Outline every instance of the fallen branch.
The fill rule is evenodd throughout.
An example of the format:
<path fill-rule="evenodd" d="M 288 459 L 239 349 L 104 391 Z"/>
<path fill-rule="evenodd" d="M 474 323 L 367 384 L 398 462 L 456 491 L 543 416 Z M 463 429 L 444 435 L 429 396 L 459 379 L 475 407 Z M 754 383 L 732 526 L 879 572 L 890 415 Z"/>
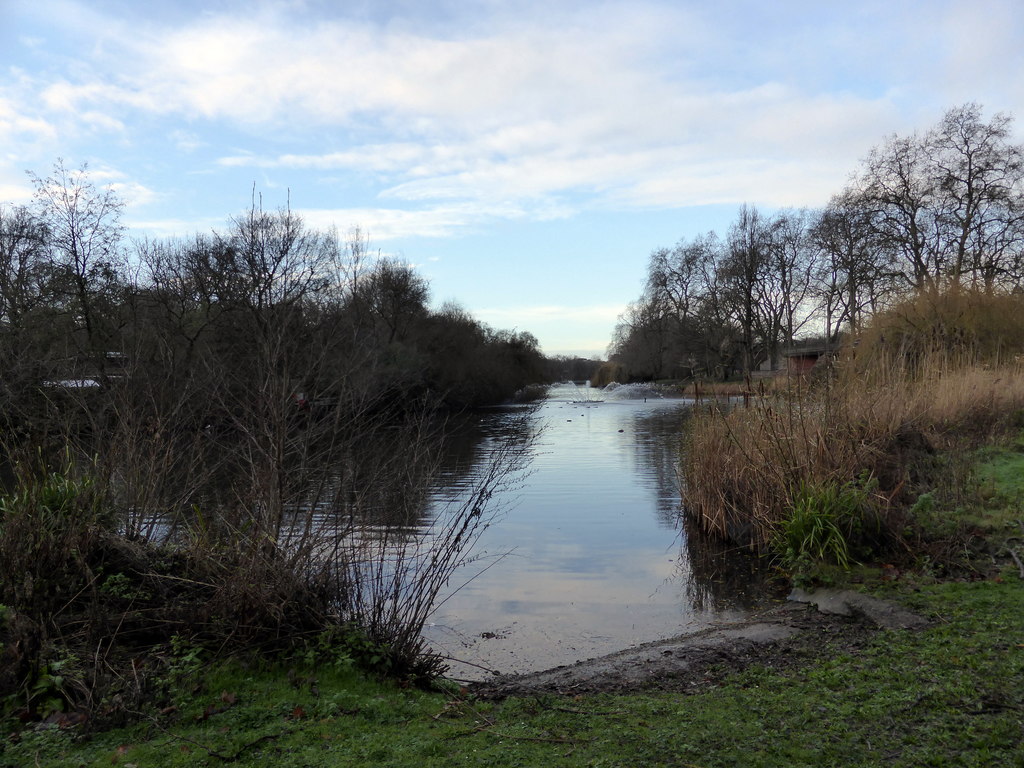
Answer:
<path fill-rule="evenodd" d="M 230 762 L 237 758 L 227 756 L 201 743 L 184 736 L 174 733 L 161 724 L 157 718 L 151 715 L 137 712 L 129 712 L 137 716 L 142 716 L 149 720 L 155 727 L 169 737 L 172 742 L 186 742 L 207 752 L 211 757 L 215 757 L 226 762 Z"/>
<path fill-rule="evenodd" d="M 497 737 L 504 740 L 506 739 L 532 742 L 576 745 L 582 742 L 592 742 L 592 739 L 571 739 L 556 737 L 542 737 L 520 736 L 509 734 L 495 730 L 489 726 L 482 726 L 474 729 L 475 732 L 486 733 Z"/>
<path fill-rule="evenodd" d="M 174 742 L 185 742 L 201 749 L 211 756 L 227 763 L 236 762 L 249 749 L 263 742 L 275 739 L 293 732 L 293 728 L 286 728 L 277 733 L 263 735 L 241 746 L 232 754 L 226 755 L 212 748 L 194 740 L 171 731 L 161 724 L 157 718 L 150 715 L 143 715 L 143 713 L 133 712 L 136 716 L 143 716 L 147 719 Z"/>
<path fill-rule="evenodd" d="M 1024 563 L 1012 547 L 1007 546 L 1007 550 L 1019 569 L 1019 575 L 1021 580 L 1024 580 Z"/>
<path fill-rule="evenodd" d="M 505 733 L 495 729 L 495 721 L 464 700 L 453 699 L 446 702 L 445 709 L 433 717 L 437 720 L 447 712 L 458 709 L 463 711 L 470 716 L 478 718 L 478 724 L 473 728 L 458 735 L 467 736 L 476 733 L 486 733 L 504 739 L 542 743 L 565 744 L 575 746 L 582 742 L 591 742 L 593 739 L 573 739 L 557 737 L 524 736 Z"/>
<path fill-rule="evenodd" d="M 624 715 L 628 713 L 623 710 L 591 710 L 577 709 L 568 707 L 552 706 L 550 710 L 573 714 L 588 715 Z"/>

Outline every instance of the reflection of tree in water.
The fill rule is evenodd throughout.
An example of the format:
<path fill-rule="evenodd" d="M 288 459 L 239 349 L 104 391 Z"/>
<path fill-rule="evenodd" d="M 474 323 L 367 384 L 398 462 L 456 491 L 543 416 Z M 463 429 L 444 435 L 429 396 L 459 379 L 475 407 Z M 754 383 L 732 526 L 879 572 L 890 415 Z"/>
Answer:
<path fill-rule="evenodd" d="M 665 527 L 678 528 L 681 509 L 679 478 L 678 472 L 681 446 L 690 415 L 690 409 L 685 407 L 672 408 L 656 408 L 640 411 L 636 414 L 633 425 L 635 458 L 638 474 L 652 480 L 657 490 L 656 511 L 659 520 Z"/>
<path fill-rule="evenodd" d="M 538 426 L 532 417 L 540 405 L 535 404 L 528 406 L 474 411 L 447 419 L 444 439 L 438 446 L 438 461 L 435 473 L 432 478 L 433 500 L 442 503 L 457 497 L 471 487 L 497 445 L 514 445 L 528 451 L 532 449 Z"/>
<path fill-rule="evenodd" d="M 777 572 L 765 557 L 758 557 L 709 535 L 696 525 L 691 516 L 683 513 L 683 540 L 681 545 L 680 568 L 689 572 L 687 583 L 687 596 L 696 610 L 754 609 L 767 597 L 776 595 L 782 585 Z"/>
<path fill-rule="evenodd" d="M 287 437 L 304 448 L 284 457 L 278 493 L 283 514 L 279 534 L 282 546 L 311 535 L 335 538 L 355 529 L 366 531 L 381 528 L 412 532 L 424 527 L 427 494 L 438 467 L 438 454 L 445 439 L 443 422 L 420 416 L 390 423 L 380 419 L 363 429 L 353 426 L 351 435 L 319 429 L 319 425 L 297 424 Z M 175 529 L 184 525 L 186 529 L 198 522 L 213 529 L 242 530 L 265 502 L 253 484 L 253 471 L 244 436 L 226 429 L 206 429 L 179 447 L 178 456 L 193 451 L 195 459 L 167 470 L 160 483 L 190 489 L 186 505 L 171 514 L 156 508 L 135 524 L 149 538 L 175 537 Z"/>
<path fill-rule="evenodd" d="M 423 534 L 444 511 L 474 491 L 498 449 L 506 453 L 510 444 L 529 452 L 534 428 L 529 419 L 532 410 L 522 408 L 522 415 L 498 411 L 474 412 L 453 416 L 414 416 L 404 420 L 376 420 L 363 430 L 350 424 L 350 435 L 298 425 L 293 438 L 309 441 L 307 449 L 296 453 L 282 473 L 281 497 L 284 511 L 279 542 L 286 548 L 311 536 L 334 542 L 349 535 L 386 538 L 396 546 Z M 171 453 L 191 459 L 168 467 L 156 478 L 162 487 L 187 489 L 180 506 L 138 510 L 134 526 L 147 540 L 177 539 L 179 530 L 189 530 L 197 523 L 212 532 L 242 530 L 261 501 L 252 486 L 252 475 L 242 436 L 225 429 L 205 429 L 191 436 L 169 435 L 178 442 Z"/>
<path fill-rule="evenodd" d="M 768 562 L 707 535 L 685 515 L 679 471 L 679 463 L 686 433 L 692 413 L 690 407 L 658 408 L 638 412 L 634 420 L 635 442 L 635 457 L 639 473 L 653 481 L 657 489 L 657 517 L 666 527 L 683 528 L 679 565 L 680 575 L 687 585 L 687 595 L 694 608 L 701 610 L 752 609 L 774 590 L 777 579 Z"/>
<path fill-rule="evenodd" d="M 524 410 L 521 416 L 496 418 L 487 412 L 462 414 L 374 431 L 335 460 L 327 494 L 315 485 L 309 488 L 310 497 L 304 504 L 315 504 L 322 519 L 333 519 L 339 527 L 354 525 L 364 534 L 378 529 L 394 542 L 415 538 L 429 529 L 436 519 L 476 490 L 483 474 L 489 471 L 497 450 L 507 451 L 510 444 L 529 451 L 533 431 L 528 418 L 530 411 Z M 411 426 L 417 430 L 415 435 L 408 433 Z"/>

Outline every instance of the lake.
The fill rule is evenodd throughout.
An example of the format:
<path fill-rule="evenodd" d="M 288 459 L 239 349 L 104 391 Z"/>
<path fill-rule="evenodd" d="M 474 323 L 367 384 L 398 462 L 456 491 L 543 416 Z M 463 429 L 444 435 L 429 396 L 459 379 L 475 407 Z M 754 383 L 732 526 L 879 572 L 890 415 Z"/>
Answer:
<path fill-rule="evenodd" d="M 474 548 L 478 558 L 453 580 L 453 587 L 468 580 L 437 609 L 424 633 L 435 651 L 452 658 L 450 676 L 459 679 L 480 679 L 492 670 L 504 673 L 532 671 L 574 662 L 646 642 L 697 630 L 714 622 L 740 617 L 762 598 L 763 570 L 746 558 L 737 559 L 683 527 L 677 470 L 683 436 L 693 407 L 692 400 L 663 397 L 652 389 L 629 384 L 604 391 L 564 383 L 551 388 L 543 401 L 528 411 L 512 407 L 473 414 L 455 441 L 432 502 L 439 506 L 463 492 L 473 476 L 473 463 L 486 460 L 489 446 L 509 430 L 535 433 L 529 464 L 517 486 L 496 495 L 491 502 L 498 515 Z"/>

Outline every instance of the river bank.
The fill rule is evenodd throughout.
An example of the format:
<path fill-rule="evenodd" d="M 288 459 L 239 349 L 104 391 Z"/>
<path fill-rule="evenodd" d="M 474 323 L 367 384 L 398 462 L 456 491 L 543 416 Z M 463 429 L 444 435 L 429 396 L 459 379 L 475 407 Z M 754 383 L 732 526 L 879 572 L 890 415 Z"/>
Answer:
<path fill-rule="evenodd" d="M 73 713 L 58 713 L 37 724 L 6 723 L 0 749 L 0 766 L 260 766 L 464 765 L 525 766 L 821 766 L 1022 765 L 1024 759 L 1024 581 L 1012 552 L 1021 554 L 1024 459 L 1020 438 L 974 453 L 971 494 L 966 486 L 962 506 L 930 509 L 935 524 L 963 530 L 970 547 L 957 570 L 937 569 L 925 558 L 903 571 L 884 565 L 854 567 L 844 578 L 857 593 L 873 595 L 925 618 L 923 626 L 882 629 L 858 617 L 827 614 L 807 604 L 781 603 L 739 623 L 711 628 L 689 639 L 652 644 L 612 655 L 610 669 L 583 667 L 598 684 L 563 684 L 563 670 L 548 672 L 548 683 L 490 692 L 445 684 L 432 692 L 361 673 L 350 653 L 329 646 L 272 658 L 249 655 L 223 662 L 198 646 L 174 648 L 161 696 L 131 709 L 132 724 L 98 731 Z M 60 669 L 53 668 L 43 681 L 58 686 Z"/>
<path fill-rule="evenodd" d="M 132 726 L 89 735 L 72 723 L 41 723 L 4 738 L 0 766 L 210 766 L 214 765 L 343 766 L 493 765 L 498 766 L 821 766 L 1022 765 L 1024 756 L 1024 583 L 1006 545 L 1018 543 L 1023 455 L 1011 446 L 979 452 L 976 473 L 983 480 L 984 500 L 968 509 L 935 511 L 977 530 L 972 568 L 941 580 L 926 566 L 900 573 L 878 568 L 850 573 L 858 588 L 922 616 L 928 624 L 917 628 L 878 629 L 854 617 L 830 616 L 808 605 L 781 604 L 767 613 L 785 625 L 799 625 L 801 631 L 730 653 L 711 644 L 685 674 L 652 676 L 600 692 L 535 690 L 495 701 L 454 686 L 430 693 L 365 676 L 344 656 L 314 664 L 301 656 L 275 660 L 238 660 L 211 666 L 185 652 L 176 661 L 180 673 L 160 707 L 141 712 Z M 656 655 L 670 646 L 641 648 Z"/>
<path fill-rule="evenodd" d="M 479 699 L 458 690 L 429 693 L 373 681 L 344 666 L 230 664 L 198 673 L 164 711 L 151 713 L 134 726 L 83 738 L 74 729 L 44 726 L 24 732 L 17 742 L 6 740 L 0 762 L 4 766 L 210 766 L 214 765 L 345 766 L 383 765 L 608 766 L 668 765 L 727 766 L 820 766 L 1021 765 L 1024 700 L 1019 683 L 1024 673 L 1020 640 L 1024 635 L 1024 585 L 1010 568 L 984 581 L 928 584 L 908 582 L 887 588 L 888 595 L 929 618 L 929 626 L 920 630 L 863 631 L 835 617 L 809 628 L 802 645 L 777 644 L 775 654 L 754 653 L 741 671 L 724 659 L 704 665 L 698 685 L 611 693 L 558 695 L 538 692 L 497 702 Z M 808 622 L 822 619 L 809 609 L 800 608 Z"/>
<path fill-rule="evenodd" d="M 809 593 L 796 589 L 785 602 L 736 621 L 725 621 L 697 632 L 625 649 L 619 652 L 532 674 L 497 677 L 469 687 L 470 694 L 478 698 L 499 700 L 513 696 L 521 697 L 548 694 L 568 695 L 635 692 L 641 690 L 678 691 L 691 694 L 718 684 L 725 673 L 739 672 L 755 664 L 782 670 L 811 656 L 826 640 L 849 649 L 861 648 L 878 630 L 915 630 L 928 626 L 928 619 L 887 600 L 848 590 L 819 589 Z"/>

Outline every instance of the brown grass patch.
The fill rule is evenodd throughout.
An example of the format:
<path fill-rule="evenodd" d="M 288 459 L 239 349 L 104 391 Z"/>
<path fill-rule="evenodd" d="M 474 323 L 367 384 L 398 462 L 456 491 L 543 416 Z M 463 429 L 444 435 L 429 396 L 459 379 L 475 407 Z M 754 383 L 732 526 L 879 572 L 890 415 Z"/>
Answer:
<path fill-rule="evenodd" d="M 1014 413 L 1024 407 L 1024 375 L 1019 350 L 1024 343 L 1024 298 L 994 296 L 989 306 L 976 296 L 956 295 L 947 302 L 926 296 L 888 313 L 869 330 L 855 351 L 848 350 L 830 377 L 811 386 L 799 386 L 749 399 L 744 406 L 711 404 L 695 418 L 683 467 L 686 507 L 704 530 L 755 550 L 765 551 L 792 511 L 794 494 L 801 488 L 839 486 L 855 482 L 870 491 L 872 502 L 891 544 L 900 538 L 907 522 L 904 511 L 921 493 L 963 478 L 951 476 L 939 456 L 964 445 L 982 442 L 1012 424 Z"/>

